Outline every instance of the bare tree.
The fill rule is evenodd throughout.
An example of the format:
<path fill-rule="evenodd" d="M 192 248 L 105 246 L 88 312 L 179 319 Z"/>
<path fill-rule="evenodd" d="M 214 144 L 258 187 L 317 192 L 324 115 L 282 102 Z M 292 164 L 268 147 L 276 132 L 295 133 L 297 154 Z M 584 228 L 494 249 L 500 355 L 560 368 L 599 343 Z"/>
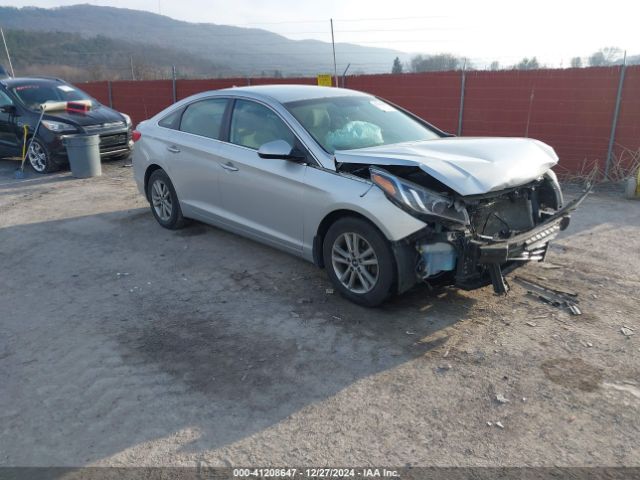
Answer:
<path fill-rule="evenodd" d="M 613 65 L 617 63 L 622 55 L 622 50 L 617 47 L 605 47 L 594 53 L 590 56 L 588 62 L 589 66 L 596 67 Z"/>

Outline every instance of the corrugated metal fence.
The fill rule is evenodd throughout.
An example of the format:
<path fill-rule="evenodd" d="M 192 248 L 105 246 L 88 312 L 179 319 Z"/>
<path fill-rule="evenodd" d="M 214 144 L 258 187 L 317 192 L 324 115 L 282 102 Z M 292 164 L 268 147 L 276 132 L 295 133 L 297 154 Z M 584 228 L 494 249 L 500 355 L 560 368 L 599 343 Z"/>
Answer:
<path fill-rule="evenodd" d="M 440 72 L 415 74 L 350 76 L 345 79 L 345 87 L 378 95 L 410 110 L 445 130 L 467 136 L 524 136 L 539 139 L 553 146 L 561 159 L 559 173 L 574 173 L 590 171 L 596 164 L 603 172 L 606 167 L 617 98 L 620 93 L 621 102 L 614 135 L 612 162 L 631 157 L 630 153 L 640 150 L 640 66 L 626 67 L 623 85 L 619 90 L 622 67 L 520 71 L 498 71 Z M 99 82 L 85 83 L 82 88 L 102 102 L 129 114 L 136 123 L 152 116 L 172 103 L 175 97 L 179 100 L 198 92 L 236 86 L 282 83 L 316 84 L 315 78 L 230 78 L 201 80 L 173 80 Z"/>

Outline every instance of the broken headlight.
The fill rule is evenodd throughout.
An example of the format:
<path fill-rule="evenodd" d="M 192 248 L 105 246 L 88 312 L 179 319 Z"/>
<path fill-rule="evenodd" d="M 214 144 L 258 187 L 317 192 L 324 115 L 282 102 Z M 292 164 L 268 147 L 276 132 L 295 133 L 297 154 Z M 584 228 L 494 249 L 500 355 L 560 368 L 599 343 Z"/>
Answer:
<path fill-rule="evenodd" d="M 370 177 L 374 184 L 381 188 L 390 199 L 401 206 L 419 215 L 432 216 L 466 225 L 469 223 L 468 213 L 462 205 L 458 205 L 453 199 L 429 190 L 410 181 L 397 177 L 382 169 L 370 167 Z"/>

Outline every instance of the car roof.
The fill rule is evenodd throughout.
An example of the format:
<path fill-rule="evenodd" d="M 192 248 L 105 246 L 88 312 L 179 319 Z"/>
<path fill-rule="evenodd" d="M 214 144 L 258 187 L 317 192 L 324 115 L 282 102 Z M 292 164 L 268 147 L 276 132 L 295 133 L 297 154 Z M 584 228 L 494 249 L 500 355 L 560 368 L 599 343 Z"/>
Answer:
<path fill-rule="evenodd" d="M 23 85 L 26 83 L 37 84 L 44 85 L 54 83 L 65 83 L 64 81 L 58 78 L 54 77 L 9 77 L 1 80 L 1 83 L 8 87 Z"/>
<path fill-rule="evenodd" d="M 248 96 L 259 99 L 271 99 L 281 103 L 295 102 L 296 101 L 322 98 L 346 96 L 368 96 L 368 94 L 354 90 L 330 87 L 325 87 L 310 85 L 300 85 L 281 84 L 277 85 L 267 85 L 240 87 L 235 87 L 214 91 L 220 94 L 245 94 Z"/>

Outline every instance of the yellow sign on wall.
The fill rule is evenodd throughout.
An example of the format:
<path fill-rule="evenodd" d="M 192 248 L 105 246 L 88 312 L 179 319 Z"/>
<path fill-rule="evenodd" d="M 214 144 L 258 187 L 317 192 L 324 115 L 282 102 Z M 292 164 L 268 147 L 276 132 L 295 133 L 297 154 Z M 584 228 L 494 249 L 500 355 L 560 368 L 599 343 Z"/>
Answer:
<path fill-rule="evenodd" d="M 317 85 L 320 86 L 325 86 L 329 87 L 333 86 L 332 76 L 329 74 L 320 74 L 318 75 L 317 76 Z"/>

